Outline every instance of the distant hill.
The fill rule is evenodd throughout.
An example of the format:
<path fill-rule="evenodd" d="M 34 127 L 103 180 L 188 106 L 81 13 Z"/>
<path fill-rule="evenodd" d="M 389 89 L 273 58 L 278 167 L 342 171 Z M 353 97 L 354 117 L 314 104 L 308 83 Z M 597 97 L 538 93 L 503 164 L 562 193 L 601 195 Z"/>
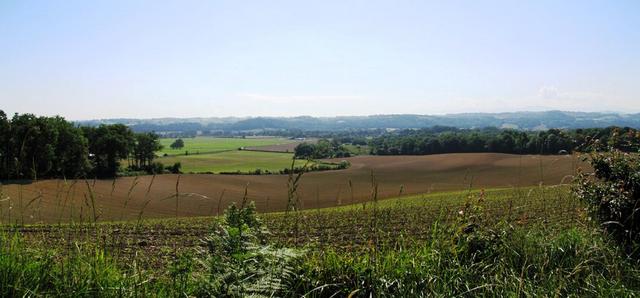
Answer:
<path fill-rule="evenodd" d="M 170 118 L 148 119 L 110 119 L 83 121 L 76 122 L 85 125 L 97 125 L 103 123 L 122 123 L 128 125 L 136 131 L 176 132 L 232 132 L 278 130 L 326 131 L 363 129 L 398 129 L 423 128 L 437 126 L 448 126 L 462 128 L 478 128 L 489 127 L 510 128 L 526 130 L 540 130 L 552 128 L 585 128 L 592 127 L 625 126 L 636 128 L 640 128 L 640 114 L 627 114 L 596 112 L 543 111 L 539 112 L 479 113 L 472 113 L 437 115 L 416 115 L 412 114 L 390 115 L 355 116 L 321 117 L 300 116 L 296 117 L 256 117 L 242 118 L 236 117 L 214 118 Z"/>

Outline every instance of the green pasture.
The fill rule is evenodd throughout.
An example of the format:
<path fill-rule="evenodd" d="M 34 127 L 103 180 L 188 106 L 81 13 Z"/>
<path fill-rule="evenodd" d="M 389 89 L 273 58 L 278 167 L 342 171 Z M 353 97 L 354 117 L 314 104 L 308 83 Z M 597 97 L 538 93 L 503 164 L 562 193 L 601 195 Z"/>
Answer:
<path fill-rule="evenodd" d="M 196 137 L 194 138 L 183 138 L 185 146 L 180 149 L 173 149 L 169 146 L 177 139 L 173 138 L 164 138 L 160 139 L 160 143 L 163 145 L 163 149 L 157 153 L 159 156 L 168 155 L 185 155 L 187 151 L 190 154 L 200 154 L 211 153 L 230 150 L 235 150 L 241 147 L 258 146 L 264 146 L 289 143 L 294 141 L 284 138 L 230 138 L 208 137 Z"/>
<path fill-rule="evenodd" d="M 182 163 L 182 172 L 188 173 L 191 172 L 212 172 L 216 173 L 225 172 L 236 172 L 234 171 L 246 172 L 253 171 L 257 169 L 273 171 L 278 171 L 291 166 L 293 154 L 288 153 L 262 152 L 252 151 L 235 150 L 216 153 L 200 154 L 161 157 L 156 160 L 166 165 L 171 165 L 176 162 Z M 296 160 L 296 166 L 303 166 L 306 161 L 300 160 Z"/>

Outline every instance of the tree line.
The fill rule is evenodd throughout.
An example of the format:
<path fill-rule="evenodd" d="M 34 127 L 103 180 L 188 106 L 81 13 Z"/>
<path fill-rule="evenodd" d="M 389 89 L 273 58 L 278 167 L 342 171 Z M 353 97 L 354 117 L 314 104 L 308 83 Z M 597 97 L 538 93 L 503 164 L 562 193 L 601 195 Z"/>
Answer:
<path fill-rule="evenodd" d="M 305 142 L 301 143 L 295 147 L 294 152 L 295 158 L 302 159 L 312 159 L 335 158 L 351 157 L 351 154 L 347 148 L 337 138 L 331 140 L 325 139 L 321 139 L 314 143 L 309 143 Z"/>
<path fill-rule="evenodd" d="M 617 127 L 578 129 L 571 130 L 551 129 L 544 131 L 534 132 L 505 129 L 490 128 L 480 129 L 464 129 L 436 127 L 428 129 L 412 130 L 404 130 L 373 138 L 369 143 L 371 155 L 418 155 L 448 153 L 490 152 L 518 154 L 564 154 L 576 151 L 584 151 L 601 150 L 605 148 L 613 148 L 628 152 L 638 151 L 640 147 L 640 131 L 629 127 L 622 128 Z"/>
<path fill-rule="evenodd" d="M 16 114 L 10 119 L 4 111 L 0 110 L 0 179 L 12 179 L 67 178 L 95 177 L 102 178 L 115 177 L 121 169 L 121 163 L 126 162 L 126 170 L 156 172 L 164 170 L 162 165 L 154 162 L 155 152 L 162 149 L 158 136 L 151 132 L 135 133 L 128 127 L 122 124 L 102 125 L 96 127 L 75 125 L 61 117 L 39 117 L 32 114 Z"/>

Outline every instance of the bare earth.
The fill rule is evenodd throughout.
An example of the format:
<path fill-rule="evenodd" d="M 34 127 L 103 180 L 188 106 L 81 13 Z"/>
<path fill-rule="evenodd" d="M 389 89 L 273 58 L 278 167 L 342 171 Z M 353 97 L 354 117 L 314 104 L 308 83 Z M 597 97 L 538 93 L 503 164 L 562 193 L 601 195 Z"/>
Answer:
<path fill-rule="evenodd" d="M 37 222 L 54 223 L 74 220 L 90 221 L 94 215 L 100 220 L 136 219 L 142 213 L 143 218 L 164 218 L 177 216 L 195 216 L 214 215 L 232 202 L 240 202 L 246 186 L 249 200 L 254 200 L 260 211 L 282 211 L 287 204 L 287 175 L 179 175 L 177 207 L 175 198 L 178 175 L 145 176 L 120 178 L 116 180 L 78 181 L 48 180 L 25 184 L 11 183 L 2 186 L 0 201 L 0 218 L 3 223 L 14 222 L 32 223 Z M 412 194 L 478 188 L 530 186 L 539 184 L 552 185 L 570 182 L 576 168 L 586 166 L 576 155 L 552 156 L 514 155 L 489 153 L 416 156 L 360 156 L 345 159 L 351 162 L 351 168 L 344 170 L 307 173 L 302 178 L 298 193 L 303 208 L 326 207 L 368 200 L 371 195 L 371 178 L 372 172 L 378 184 L 378 197 L 383 198 L 397 196 L 402 188 L 402 194 Z"/>

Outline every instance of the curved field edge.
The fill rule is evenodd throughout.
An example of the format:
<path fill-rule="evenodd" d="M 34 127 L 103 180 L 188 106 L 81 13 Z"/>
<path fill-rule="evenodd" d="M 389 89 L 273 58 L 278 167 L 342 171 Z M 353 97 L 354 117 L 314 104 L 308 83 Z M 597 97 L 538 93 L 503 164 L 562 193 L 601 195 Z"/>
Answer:
<path fill-rule="evenodd" d="M 586 221 L 585 207 L 572 196 L 567 185 L 558 186 L 515 188 L 480 189 L 416 195 L 410 195 L 381 200 L 355 203 L 342 206 L 303 210 L 296 212 L 281 212 L 261 213 L 259 216 L 270 229 L 272 238 L 282 243 L 295 243 L 299 245 L 306 245 L 320 242 L 334 246 L 350 246 L 370 237 L 367 227 L 374 215 L 381 224 L 379 232 L 385 233 L 392 241 L 399 232 L 416 239 L 423 238 L 430 225 L 435 221 L 446 222 L 460 212 L 470 202 L 477 202 L 478 198 L 483 198 L 480 204 L 484 212 L 496 221 L 505 220 L 516 225 L 525 226 L 543 222 L 557 227 L 568 226 Z M 215 222 L 219 220 L 220 216 L 201 216 L 199 217 L 182 217 L 103 222 L 94 223 L 83 222 L 51 224 L 4 225 L 4 230 L 15 230 L 27 234 L 37 234 L 43 232 L 54 232 L 64 230 L 102 231 L 119 236 L 166 242 L 161 236 L 166 236 L 170 239 L 189 239 L 196 243 L 197 238 L 204 236 Z M 292 234 L 291 221 L 297 218 L 299 222 L 297 234 Z M 55 242 L 56 238 L 46 239 Z M 153 233 L 158 233 L 159 237 L 155 237 Z"/>

